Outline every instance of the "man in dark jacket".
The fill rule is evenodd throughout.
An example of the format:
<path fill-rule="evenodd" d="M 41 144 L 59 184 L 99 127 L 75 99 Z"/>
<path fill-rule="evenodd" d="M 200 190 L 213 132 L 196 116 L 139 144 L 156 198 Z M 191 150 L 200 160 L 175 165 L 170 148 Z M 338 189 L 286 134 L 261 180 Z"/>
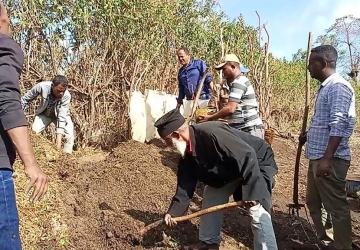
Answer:
<path fill-rule="evenodd" d="M 159 134 L 168 144 L 173 143 L 183 157 L 179 160 L 177 189 L 165 218 L 165 223 L 171 226 L 177 223 L 171 218 L 184 215 L 187 210 L 193 196 L 197 182 L 200 181 L 207 185 L 204 190 L 202 207 L 203 209 L 228 202 L 232 194 L 235 201 L 241 200 L 245 202 L 252 218 L 252 229 L 254 236 L 254 250 L 265 249 L 269 250 L 278 249 L 269 212 L 271 205 L 271 189 L 273 177 L 277 171 L 277 167 L 271 147 L 261 139 L 244 132 L 239 131 L 222 122 L 208 122 L 189 126 L 178 110 L 172 110 L 155 122 Z M 201 217 L 199 233 L 200 243 L 189 248 L 194 250 L 219 249 L 223 211 L 208 214 Z"/>
<path fill-rule="evenodd" d="M 8 250 L 12 249 L 21 250 L 21 243 L 19 233 L 19 218 L 16 204 L 13 178 L 12 177 L 13 169 L 12 167 L 16 158 L 16 151 L 24 164 L 26 175 L 31 179 L 26 188 L 26 193 L 34 186 L 34 190 L 32 194 L 31 201 L 37 201 L 45 194 L 48 186 L 46 177 L 41 170 L 35 158 L 34 151 L 30 142 L 26 118 L 21 106 L 19 78 L 22 70 L 24 55 L 19 46 L 10 36 L 9 19 L 4 5 L 0 1 L 0 249 L 4 250 Z"/>

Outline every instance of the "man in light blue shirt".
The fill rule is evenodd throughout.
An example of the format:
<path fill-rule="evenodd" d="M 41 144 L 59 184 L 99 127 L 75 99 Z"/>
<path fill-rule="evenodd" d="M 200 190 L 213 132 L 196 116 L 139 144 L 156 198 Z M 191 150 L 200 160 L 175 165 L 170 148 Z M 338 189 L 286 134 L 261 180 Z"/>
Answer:
<path fill-rule="evenodd" d="M 350 154 L 349 139 L 353 132 L 355 123 L 355 98 L 354 91 L 350 83 L 347 81 L 336 72 L 336 64 L 338 56 L 337 52 L 334 47 L 327 45 L 323 45 L 312 49 L 308 67 L 311 77 L 318 80 L 320 84 L 315 103 L 315 110 L 310 125 L 306 134 L 300 136 L 300 141 L 303 145 L 307 141 L 306 150 L 306 158 L 310 159 L 308 172 L 306 202 L 316 229 L 318 236 L 324 245 L 334 246 L 337 249 L 348 250 L 352 249 L 352 240 L 351 236 L 352 232 L 350 210 L 346 197 L 346 177 L 350 164 L 351 159 Z M 327 215 L 326 212 L 330 215 L 332 222 L 332 228 L 325 228 L 324 224 Z"/>

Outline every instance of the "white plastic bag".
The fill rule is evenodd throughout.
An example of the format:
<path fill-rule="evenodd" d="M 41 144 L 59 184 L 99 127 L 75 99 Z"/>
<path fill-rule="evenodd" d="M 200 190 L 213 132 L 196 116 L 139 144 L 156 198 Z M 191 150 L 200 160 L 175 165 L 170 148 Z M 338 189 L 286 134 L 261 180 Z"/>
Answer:
<path fill-rule="evenodd" d="M 165 93 L 164 114 L 176 108 L 177 104 L 177 99 L 176 101 L 177 96 L 176 95 L 166 94 Z M 179 110 L 181 111 L 179 112 L 183 112 L 183 108 Z"/>
<path fill-rule="evenodd" d="M 157 130 L 154 126 L 155 121 L 164 115 L 164 103 L 166 95 L 166 93 L 154 90 L 146 90 L 146 99 L 145 103 L 146 105 L 147 119 L 146 136 L 146 140 L 147 142 L 155 138 L 159 138 L 159 136 L 157 132 Z"/>
<path fill-rule="evenodd" d="M 145 98 L 140 91 L 134 91 L 131 93 L 130 104 L 130 108 L 129 115 L 131 122 L 131 135 L 133 140 L 140 142 L 145 142 L 146 136 L 146 121 L 147 119 L 146 115 Z"/>

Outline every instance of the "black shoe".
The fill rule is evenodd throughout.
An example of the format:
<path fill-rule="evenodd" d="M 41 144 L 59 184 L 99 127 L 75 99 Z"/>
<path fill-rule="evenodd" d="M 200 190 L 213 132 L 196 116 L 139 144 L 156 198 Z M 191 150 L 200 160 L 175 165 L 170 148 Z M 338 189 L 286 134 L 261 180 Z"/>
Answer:
<path fill-rule="evenodd" d="M 194 245 L 189 246 L 187 249 L 190 250 L 219 250 L 219 245 L 217 244 L 208 244 L 202 241 Z"/>

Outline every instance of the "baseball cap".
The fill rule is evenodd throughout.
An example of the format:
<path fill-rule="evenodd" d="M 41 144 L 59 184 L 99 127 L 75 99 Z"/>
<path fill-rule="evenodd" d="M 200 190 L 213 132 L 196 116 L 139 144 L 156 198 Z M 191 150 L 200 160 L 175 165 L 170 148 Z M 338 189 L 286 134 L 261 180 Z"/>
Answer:
<path fill-rule="evenodd" d="M 246 73 L 249 72 L 249 68 L 248 70 L 243 64 L 242 65 L 238 57 L 234 54 L 226 54 L 224 58 L 220 64 L 216 66 L 215 67 L 216 70 L 221 70 L 227 62 L 232 62 L 239 63 L 240 69 L 242 73 Z"/>

